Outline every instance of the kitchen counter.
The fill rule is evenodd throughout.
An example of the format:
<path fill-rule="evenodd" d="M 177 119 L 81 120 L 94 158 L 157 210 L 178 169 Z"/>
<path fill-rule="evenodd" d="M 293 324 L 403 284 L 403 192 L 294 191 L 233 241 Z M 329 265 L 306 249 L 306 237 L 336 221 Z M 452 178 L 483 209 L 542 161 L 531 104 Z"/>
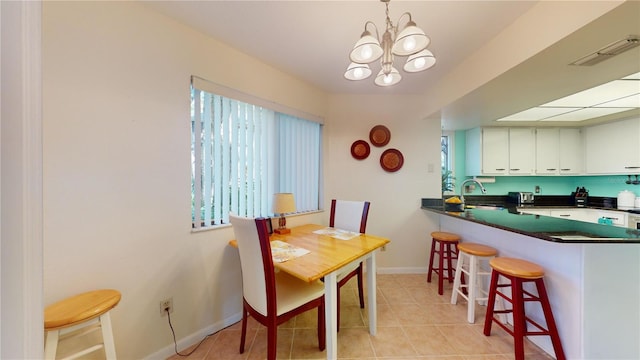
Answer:
<path fill-rule="evenodd" d="M 552 309 L 567 359 L 581 359 L 617 360 L 640 359 L 640 302 L 640 240 L 636 230 L 608 225 L 602 225 L 547 216 L 522 214 L 514 204 L 502 203 L 488 196 L 464 197 L 468 204 L 474 204 L 478 207 L 458 212 L 448 212 L 444 210 L 441 199 L 423 199 L 422 206 L 427 217 L 437 217 L 440 231 L 452 232 L 461 236 L 463 242 L 473 242 L 495 247 L 498 251 L 498 256 L 521 258 L 538 264 L 544 268 L 545 275 L 544 279 Z M 528 338 L 549 354 L 554 354 L 548 336 L 532 336 Z M 537 322 L 544 323 L 544 316 L 538 306 L 527 307 L 527 315 Z M 554 206 L 558 209 L 571 207 L 565 203 L 553 204 L 545 203 L 543 207 Z M 500 205 L 486 208 L 480 204 Z M 600 209 L 613 210 L 610 206 L 604 206 Z M 537 198 L 534 208 L 539 207 Z"/>
<path fill-rule="evenodd" d="M 597 224 L 579 221 L 522 213 L 522 208 L 507 202 L 501 201 L 500 197 L 486 197 L 476 196 L 472 200 L 467 198 L 467 204 L 474 208 L 467 208 L 462 211 L 446 211 L 441 199 L 422 199 L 422 209 L 457 218 L 517 233 L 547 241 L 566 243 L 640 243 L 640 230 L 608 225 Z M 530 208 L 547 208 L 548 206 L 534 206 Z M 602 207 L 592 207 L 600 209 Z"/>

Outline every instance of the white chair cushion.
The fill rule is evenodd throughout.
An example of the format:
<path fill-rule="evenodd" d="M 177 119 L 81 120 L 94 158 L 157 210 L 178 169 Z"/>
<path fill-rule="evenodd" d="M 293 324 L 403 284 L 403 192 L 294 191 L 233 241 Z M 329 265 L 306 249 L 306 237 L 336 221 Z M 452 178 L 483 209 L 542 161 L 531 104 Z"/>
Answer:
<path fill-rule="evenodd" d="M 277 307 L 277 314 L 278 316 L 296 308 L 317 298 L 324 295 L 324 284 L 320 281 L 308 283 L 281 271 L 275 273 L 276 283 Z"/>

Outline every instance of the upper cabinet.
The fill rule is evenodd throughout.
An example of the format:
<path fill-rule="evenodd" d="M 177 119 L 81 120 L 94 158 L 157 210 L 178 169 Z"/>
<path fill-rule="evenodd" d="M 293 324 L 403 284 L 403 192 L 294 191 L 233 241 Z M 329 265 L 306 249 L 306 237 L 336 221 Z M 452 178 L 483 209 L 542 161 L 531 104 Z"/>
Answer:
<path fill-rule="evenodd" d="M 640 118 L 635 118 L 616 122 L 597 125 L 585 128 L 585 143 L 586 172 L 590 174 L 640 174 Z"/>
<path fill-rule="evenodd" d="M 477 128 L 466 131 L 466 175 L 471 176 L 481 175 L 496 176 L 565 175 L 583 173 L 583 148 L 582 133 L 580 129 L 558 128 L 541 128 L 537 129 L 521 127 L 498 127 L 494 128 Z"/>
<path fill-rule="evenodd" d="M 508 128 L 476 128 L 466 131 L 466 169 L 467 175 L 507 175 L 509 166 L 509 133 Z"/>
<path fill-rule="evenodd" d="M 535 131 L 531 128 L 509 128 L 509 175 L 533 175 L 535 166 Z"/>
<path fill-rule="evenodd" d="M 567 175 L 580 174 L 584 172 L 584 166 L 582 132 L 581 129 L 569 128 L 538 128 L 536 131 L 536 154 L 535 158 L 537 175 Z"/>

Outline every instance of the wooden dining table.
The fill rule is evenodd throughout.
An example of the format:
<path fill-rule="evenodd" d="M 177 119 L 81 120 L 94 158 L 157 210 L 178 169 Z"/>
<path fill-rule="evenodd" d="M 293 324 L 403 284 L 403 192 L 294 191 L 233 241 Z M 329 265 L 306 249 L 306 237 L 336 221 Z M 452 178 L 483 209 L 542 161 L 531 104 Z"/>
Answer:
<path fill-rule="evenodd" d="M 337 276 L 342 268 L 352 263 L 365 262 L 369 331 L 371 335 L 376 335 L 377 327 L 376 296 L 376 263 L 375 252 L 390 242 L 387 238 L 366 234 L 360 234 L 347 240 L 343 240 L 330 234 L 319 234 L 326 226 L 314 224 L 308 224 L 291 228 L 291 232 L 287 234 L 274 234 L 270 236 L 270 241 L 279 240 L 300 248 L 306 249 L 310 253 L 282 262 L 274 262 L 275 267 L 304 281 L 310 282 L 324 278 L 325 295 L 326 348 L 327 359 L 337 359 L 337 290 Z M 237 241 L 231 240 L 230 245 L 237 247 Z"/>

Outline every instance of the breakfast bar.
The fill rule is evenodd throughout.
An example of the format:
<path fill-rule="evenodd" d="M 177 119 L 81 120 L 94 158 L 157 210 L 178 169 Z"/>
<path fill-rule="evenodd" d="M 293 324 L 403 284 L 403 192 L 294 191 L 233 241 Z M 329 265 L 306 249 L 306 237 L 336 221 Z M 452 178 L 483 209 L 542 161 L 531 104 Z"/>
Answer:
<path fill-rule="evenodd" d="M 432 205 L 423 201 L 422 207 L 429 216 L 438 216 L 440 230 L 459 234 L 464 242 L 473 242 L 488 245 L 498 249 L 498 255 L 525 259 L 541 265 L 545 271 L 545 282 L 563 346 L 568 359 L 639 359 L 640 354 L 640 236 L 637 230 L 611 226 L 523 213 L 513 206 L 495 207 L 471 206 L 455 212 L 446 211 L 442 205 Z M 551 343 L 546 335 L 529 338 L 548 353 L 553 354 Z M 544 322 L 543 313 L 534 307 L 527 307 L 527 313 L 536 321 Z"/>

